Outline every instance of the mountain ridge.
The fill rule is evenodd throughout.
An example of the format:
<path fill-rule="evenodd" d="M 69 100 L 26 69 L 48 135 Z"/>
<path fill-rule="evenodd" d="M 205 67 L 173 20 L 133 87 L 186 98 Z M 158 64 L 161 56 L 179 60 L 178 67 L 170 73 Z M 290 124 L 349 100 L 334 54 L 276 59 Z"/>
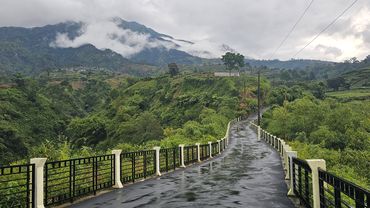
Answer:
<path fill-rule="evenodd" d="M 88 24 L 83 22 L 69 21 L 61 23 L 29 28 L 19 27 L 0 27 L 0 70 L 1 74 L 7 74 L 20 72 L 27 74 L 37 74 L 45 70 L 78 67 L 96 67 L 129 74 L 134 75 L 133 70 L 129 70 L 128 66 L 133 65 L 137 65 L 145 67 L 147 65 L 163 67 L 172 62 L 182 65 L 220 64 L 220 61 L 216 59 L 205 59 L 197 56 L 202 55 L 211 55 L 211 52 L 204 50 L 194 50 L 192 54 L 184 50 L 180 44 L 191 45 L 196 43 L 186 40 L 177 39 L 169 35 L 161 33 L 134 21 L 127 21 L 120 18 L 114 18 L 108 23 L 116 27 L 113 31 L 118 34 L 110 34 L 109 39 L 113 43 L 121 44 L 127 48 L 123 49 L 139 48 L 140 50 L 129 57 L 125 57 L 116 51 L 104 46 L 98 46 L 83 39 L 85 33 L 91 32 Z M 326 64 L 332 62 L 316 61 L 295 61 L 300 62 L 292 66 L 289 62 L 273 60 L 260 60 L 246 59 L 252 66 L 265 66 L 273 68 L 277 66 L 281 68 L 303 68 L 310 64 L 317 63 Z M 61 46 L 57 44 L 57 39 L 58 35 L 62 35 L 66 40 L 61 41 L 68 42 Z M 236 51 L 227 45 L 223 44 L 219 46 L 225 51 Z M 142 40 L 134 40 L 138 35 Z M 146 43 L 141 45 L 140 41 Z M 144 74 L 139 71 L 138 74 Z"/>

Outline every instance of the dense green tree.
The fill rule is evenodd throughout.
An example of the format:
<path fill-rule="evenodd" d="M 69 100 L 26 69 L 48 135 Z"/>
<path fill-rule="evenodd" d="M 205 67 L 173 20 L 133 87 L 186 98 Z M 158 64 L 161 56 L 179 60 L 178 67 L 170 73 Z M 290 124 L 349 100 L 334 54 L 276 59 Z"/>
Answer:
<path fill-rule="evenodd" d="M 317 82 L 313 83 L 312 83 L 308 85 L 308 88 L 310 91 L 316 98 L 320 99 L 324 99 L 326 97 L 325 92 L 326 94 L 326 87 L 324 83 L 323 82 L 315 83 Z"/>
<path fill-rule="evenodd" d="M 67 129 L 68 135 L 71 139 L 73 145 L 77 147 L 86 146 L 93 146 L 106 139 L 107 139 L 107 130 L 106 123 L 107 123 L 102 117 L 95 115 L 94 116 L 90 116 L 85 118 L 76 118 L 71 121 Z"/>
<path fill-rule="evenodd" d="M 169 73 L 171 77 L 175 76 L 179 74 L 179 69 L 176 63 L 172 63 L 168 64 Z"/>
<path fill-rule="evenodd" d="M 328 79 L 327 82 L 327 86 L 332 89 L 336 91 L 338 91 L 340 87 L 341 87 L 345 86 L 345 79 L 342 77 L 335 77 L 337 78 Z"/>
<path fill-rule="evenodd" d="M 124 142 L 134 144 L 143 144 L 146 142 L 153 140 L 161 140 L 163 137 L 163 129 L 160 124 L 158 120 L 154 115 L 148 112 L 144 112 L 135 119 L 132 119 L 119 125 L 118 129 L 117 129 L 112 137 L 112 142 L 116 143 L 120 143 Z"/>
<path fill-rule="evenodd" d="M 227 53 L 223 55 L 221 59 L 226 67 L 227 70 L 229 70 L 230 74 L 232 70 L 239 70 L 242 66 L 243 68 L 245 64 L 244 60 L 244 56 L 239 53 L 235 53 L 227 52 Z"/>

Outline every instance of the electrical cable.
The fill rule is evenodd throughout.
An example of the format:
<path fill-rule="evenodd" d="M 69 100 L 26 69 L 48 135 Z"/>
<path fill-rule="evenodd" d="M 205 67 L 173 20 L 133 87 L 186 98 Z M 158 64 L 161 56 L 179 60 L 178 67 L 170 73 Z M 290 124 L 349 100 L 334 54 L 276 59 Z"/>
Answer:
<path fill-rule="evenodd" d="M 351 8 L 355 5 L 354 4 L 359 0 L 356 0 L 353 2 L 344 10 L 328 25 L 322 30 L 310 41 L 302 48 L 296 53 L 295 54 L 293 57 L 294 58 L 307 47 L 313 42 L 323 33 L 331 26 L 342 16 Z"/>

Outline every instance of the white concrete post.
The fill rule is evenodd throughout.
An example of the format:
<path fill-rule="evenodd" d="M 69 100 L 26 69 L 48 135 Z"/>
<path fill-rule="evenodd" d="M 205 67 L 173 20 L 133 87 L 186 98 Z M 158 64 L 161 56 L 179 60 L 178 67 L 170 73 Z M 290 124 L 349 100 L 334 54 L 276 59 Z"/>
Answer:
<path fill-rule="evenodd" d="M 201 162 L 200 153 L 200 143 L 196 143 L 195 145 L 197 146 L 197 154 L 198 162 Z"/>
<path fill-rule="evenodd" d="M 289 173 L 289 164 L 288 159 L 289 161 L 289 157 L 287 153 L 288 151 L 292 151 L 291 147 L 289 145 L 285 145 L 284 150 L 284 157 L 283 155 L 284 159 L 285 168 L 287 175 L 286 173 L 286 178 L 284 179 L 288 179 L 290 178 Z"/>
<path fill-rule="evenodd" d="M 113 188 L 123 188 L 123 186 L 121 180 L 121 167 L 120 162 L 121 164 L 120 157 L 122 150 L 112 150 L 112 154 L 114 154 L 115 160 L 115 186 L 114 184 Z"/>
<path fill-rule="evenodd" d="M 290 165 L 287 172 L 288 172 L 289 177 L 290 181 L 290 185 L 288 193 L 288 196 L 294 196 L 293 185 L 293 172 L 294 174 L 293 167 L 293 158 L 296 158 L 297 156 L 297 152 L 295 151 L 288 151 L 287 154 L 289 158 L 290 164 Z"/>
<path fill-rule="evenodd" d="M 280 146 L 281 146 L 281 141 L 280 138 L 277 138 L 277 149 L 280 155 Z M 280 142 L 279 141 L 280 141 Z M 279 144 L 280 143 L 280 144 Z"/>
<path fill-rule="evenodd" d="M 217 140 L 218 144 L 218 153 L 221 154 L 221 142 L 220 144 L 221 140 Z"/>
<path fill-rule="evenodd" d="M 47 159 L 48 158 L 32 158 L 30 161 L 31 164 L 35 164 L 35 195 L 36 195 L 34 199 L 35 199 L 35 207 L 38 208 L 44 208 L 44 165 Z"/>
<path fill-rule="evenodd" d="M 320 208 L 320 197 L 319 182 L 319 178 L 318 169 L 326 170 L 326 164 L 325 160 L 321 159 L 308 159 L 310 160 L 306 160 L 312 171 L 312 185 L 313 203 L 313 208 Z"/>
<path fill-rule="evenodd" d="M 261 139 L 261 128 L 259 125 L 257 128 L 257 141 L 260 141 Z"/>
<path fill-rule="evenodd" d="M 161 176 L 160 169 L 160 147 L 159 148 L 158 146 L 153 148 L 156 152 L 156 174 L 157 176 Z"/>
<path fill-rule="evenodd" d="M 277 137 L 275 136 L 273 136 L 273 147 L 276 148 L 277 141 Z"/>
<path fill-rule="evenodd" d="M 212 142 L 208 142 L 209 146 L 210 159 L 211 157 L 212 159 Z"/>
<path fill-rule="evenodd" d="M 285 141 L 281 139 L 281 143 L 280 150 L 281 155 L 283 158 L 284 152 Z"/>
<path fill-rule="evenodd" d="M 178 146 L 180 147 L 181 155 L 181 167 L 185 168 L 186 167 L 184 163 L 184 146 L 185 145 L 181 144 Z"/>
<path fill-rule="evenodd" d="M 285 141 L 281 139 L 280 140 L 280 154 L 283 159 L 284 156 L 284 151 Z"/>

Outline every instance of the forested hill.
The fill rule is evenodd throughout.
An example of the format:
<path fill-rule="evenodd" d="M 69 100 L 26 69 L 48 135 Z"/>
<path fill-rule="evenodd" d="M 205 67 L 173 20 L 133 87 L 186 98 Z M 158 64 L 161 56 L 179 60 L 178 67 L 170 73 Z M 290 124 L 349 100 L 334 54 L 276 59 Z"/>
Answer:
<path fill-rule="evenodd" d="M 119 77 L 91 77 L 77 84 L 67 79 L 61 82 L 52 82 L 46 83 L 20 76 L 13 78 L 17 86 L 0 89 L 0 159 L 2 164 L 33 156 L 39 157 L 46 156 L 51 160 L 104 152 L 116 146 L 122 148 L 126 151 L 160 144 L 166 146 L 182 143 L 192 144 L 199 141 L 207 141 L 219 139 L 224 132 L 228 120 L 243 113 L 253 111 L 256 106 L 255 96 L 256 84 L 255 78 L 248 77 L 230 78 L 217 78 L 207 74 L 199 75 L 185 75 L 173 77 L 165 76 L 156 78 L 138 79 Z M 263 88 L 266 92 L 270 85 L 263 79 Z"/>
<path fill-rule="evenodd" d="M 182 43 L 191 44 L 193 43 L 175 39 L 170 36 L 159 33 L 136 22 L 130 22 L 117 18 L 108 23 L 115 24 L 120 33 L 113 33 L 108 36 L 106 41 L 114 42 L 115 48 L 119 48 L 124 51 L 137 50 L 137 53 L 125 55 L 118 53 L 117 50 L 110 50 L 108 46 L 104 47 L 95 45 L 85 40 L 81 44 L 73 45 L 65 45 L 65 42 L 72 41 L 81 36 L 86 32 L 87 24 L 82 22 L 65 22 L 57 24 L 31 28 L 13 27 L 0 27 L 0 73 L 10 73 L 21 72 L 24 74 L 38 74 L 43 71 L 79 67 L 106 69 L 134 75 L 140 75 L 145 70 L 145 76 L 153 75 L 146 70 L 146 65 L 159 66 L 166 65 L 172 62 L 176 62 L 180 64 L 189 64 L 200 63 L 201 59 L 185 52 L 177 49 L 178 45 L 175 43 Z M 63 37 L 63 44 L 57 41 L 58 35 Z M 173 45 L 171 48 L 167 48 L 158 43 Z M 142 66 L 131 70 L 133 65 L 138 64 Z M 140 47 L 136 45 L 144 45 L 140 50 L 133 47 Z M 146 46 L 152 44 L 157 46 Z"/>
<path fill-rule="evenodd" d="M 246 59 L 246 62 L 250 64 L 251 66 L 256 67 L 263 67 L 274 68 L 283 69 L 300 70 L 304 70 L 308 68 L 327 67 L 334 66 L 335 62 L 317 60 L 293 59 L 284 61 L 276 59 L 274 60 L 264 60 Z"/>
<path fill-rule="evenodd" d="M 54 25 L 48 25 L 43 27 L 31 28 L 7 27 L 0 28 L 0 75 L 13 74 L 19 72 L 28 75 L 37 75 L 45 71 L 49 71 L 61 69 L 72 69 L 78 67 L 83 67 L 91 70 L 94 69 L 115 71 L 135 75 L 140 75 L 144 70 L 146 76 L 151 75 L 150 71 L 147 71 L 148 66 L 143 64 L 139 67 L 135 67 L 136 64 L 109 49 L 103 50 L 99 50 L 93 45 L 87 44 L 74 48 L 69 47 L 67 48 L 53 47 L 52 44 L 55 39 L 57 34 L 68 34 L 68 38 L 74 38 L 78 35 L 79 31 L 82 26 L 80 23 L 68 22 Z"/>

